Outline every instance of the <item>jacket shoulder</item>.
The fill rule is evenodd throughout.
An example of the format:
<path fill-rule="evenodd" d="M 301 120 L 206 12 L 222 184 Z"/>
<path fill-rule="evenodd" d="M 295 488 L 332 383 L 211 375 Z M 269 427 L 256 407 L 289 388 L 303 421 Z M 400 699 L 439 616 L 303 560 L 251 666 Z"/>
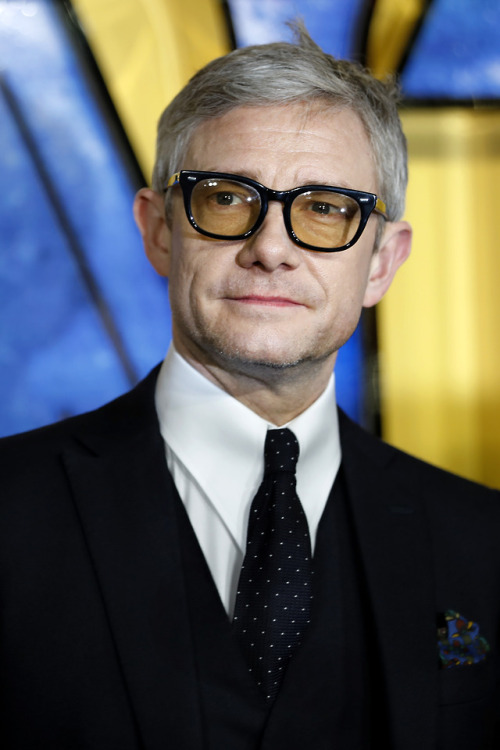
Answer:
<path fill-rule="evenodd" d="M 34 460 L 43 461 L 52 455 L 57 454 L 70 444 L 85 443 L 87 439 L 100 441 L 113 440 L 115 436 L 130 432 L 139 432 L 157 423 L 154 399 L 155 386 L 159 365 L 143 380 L 131 390 L 97 409 L 36 429 L 6 437 L 0 438 L 0 475 L 4 470 L 11 474 L 24 469 Z"/>
<path fill-rule="evenodd" d="M 390 476 L 407 488 L 418 490 L 421 495 L 432 497 L 476 498 L 483 497 L 486 501 L 495 500 L 497 503 L 500 499 L 499 491 L 455 474 L 407 453 L 383 441 L 355 423 L 341 411 L 339 419 L 343 457 L 349 462 L 353 455 L 358 464 L 369 465 Z"/>

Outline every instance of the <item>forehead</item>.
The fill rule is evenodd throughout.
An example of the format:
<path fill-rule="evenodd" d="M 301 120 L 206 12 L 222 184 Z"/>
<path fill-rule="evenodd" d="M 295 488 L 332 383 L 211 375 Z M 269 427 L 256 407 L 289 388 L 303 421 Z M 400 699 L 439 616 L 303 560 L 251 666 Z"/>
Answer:
<path fill-rule="evenodd" d="M 232 172 L 249 176 L 277 189 L 284 189 L 313 182 L 338 185 L 373 191 L 376 187 L 374 160 L 371 146 L 362 121 L 354 111 L 347 109 L 336 109 L 318 102 L 270 106 L 238 107 L 222 116 L 203 122 L 193 133 L 182 165 L 183 169 Z"/>

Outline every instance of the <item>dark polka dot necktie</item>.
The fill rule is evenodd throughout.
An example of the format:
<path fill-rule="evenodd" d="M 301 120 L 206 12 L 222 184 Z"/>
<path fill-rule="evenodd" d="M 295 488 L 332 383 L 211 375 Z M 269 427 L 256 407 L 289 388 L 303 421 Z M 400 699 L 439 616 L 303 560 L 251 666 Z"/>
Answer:
<path fill-rule="evenodd" d="M 266 437 L 264 452 L 265 462 L 264 478 L 252 503 L 248 526 L 246 553 L 240 574 L 233 621 L 233 628 L 237 633 L 251 672 L 268 700 L 275 698 L 290 659 L 300 644 L 310 618 L 312 594 L 311 586 L 312 568 L 310 536 L 306 517 L 296 491 L 296 466 L 300 447 L 293 432 L 286 428 L 269 430 Z"/>

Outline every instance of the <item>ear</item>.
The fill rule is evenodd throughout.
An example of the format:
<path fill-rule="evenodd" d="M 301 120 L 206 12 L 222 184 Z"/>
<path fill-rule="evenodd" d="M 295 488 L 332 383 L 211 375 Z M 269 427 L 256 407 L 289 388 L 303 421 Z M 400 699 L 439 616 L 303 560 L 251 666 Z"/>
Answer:
<path fill-rule="evenodd" d="M 411 226 L 405 221 L 387 223 L 377 250 L 373 253 L 367 285 L 363 302 L 363 307 L 371 307 L 380 301 L 388 289 L 398 269 L 410 254 L 412 231 Z"/>
<path fill-rule="evenodd" d="M 149 188 L 143 188 L 136 194 L 133 206 L 134 218 L 141 234 L 146 254 L 150 262 L 159 275 L 168 277 L 170 269 L 170 251 L 171 231 L 166 221 L 165 214 L 164 200 L 163 196 Z"/>

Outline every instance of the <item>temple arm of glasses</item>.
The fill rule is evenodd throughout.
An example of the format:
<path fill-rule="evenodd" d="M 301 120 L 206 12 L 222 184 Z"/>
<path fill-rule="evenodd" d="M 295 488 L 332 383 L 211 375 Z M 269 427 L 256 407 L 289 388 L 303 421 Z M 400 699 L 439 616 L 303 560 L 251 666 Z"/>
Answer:
<path fill-rule="evenodd" d="M 168 180 L 164 188 L 165 191 L 169 188 L 179 183 L 180 172 L 176 172 L 178 173 L 173 174 Z M 384 208 L 385 210 L 385 205 Z"/>
<path fill-rule="evenodd" d="M 377 198 L 374 211 L 382 216 L 388 221 L 386 205 L 381 199 Z"/>

